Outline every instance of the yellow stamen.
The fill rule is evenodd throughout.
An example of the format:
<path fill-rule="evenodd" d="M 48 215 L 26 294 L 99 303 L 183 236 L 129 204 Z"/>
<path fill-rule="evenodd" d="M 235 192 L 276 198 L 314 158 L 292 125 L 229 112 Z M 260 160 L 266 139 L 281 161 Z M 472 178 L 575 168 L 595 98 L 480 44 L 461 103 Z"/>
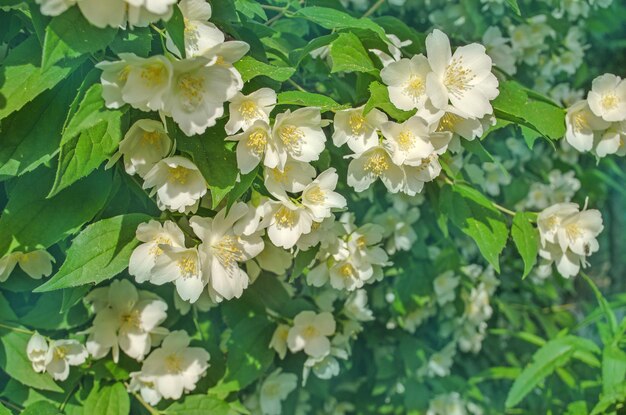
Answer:
<path fill-rule="evenodd" d="M 268 141 L 268 136 L 266 131 L 259 128 L 254 131 L 249 135 L 248 140 L 246 144 L 247 148 L 253 153 L 259 156 L 263 154 Z"/>

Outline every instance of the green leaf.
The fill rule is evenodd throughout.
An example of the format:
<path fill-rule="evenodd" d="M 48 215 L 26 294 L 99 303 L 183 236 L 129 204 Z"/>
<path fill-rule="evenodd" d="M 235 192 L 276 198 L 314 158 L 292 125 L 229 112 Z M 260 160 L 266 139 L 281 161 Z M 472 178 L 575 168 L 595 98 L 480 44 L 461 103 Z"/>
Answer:
<path fill-rule="evenodd" d="M 12 415 L 12 412 L 8 409 L 2 404 L 0 404 L 0 415 Z"/>
<path fill-rule="evenodd" d="M 616 317 L 610 305 L 591 278 L 584 272 L 581 272 L 581 274 L 585 280 L 590 286 L 595 296 L 597 301 L 609 324 L 610 331 L 612 336 L 615 336 L 618 332 L 618 325 Z"/>
<path fill-rule="evenodd" d="M 321 112 L 334 111 L 349 108 L 349 105 L 343 105 L 338 103 L 328 96 L 314 93 L 299 91 L 287 91 L 281 92 L 277 95 L 277 105 L 294 105 L 306 107 L 319 107 Z"/>
<path fill-rule="evenodd" d="M 598 415 L 617 414 L 617 412 L 613 412 L 609 411 L 609 408 L 621 402 L 626 402 L 626 381 L 616 387 L 611 392 L 602 394 L 599 401 L 593 409 L 589 415 Z"/>
<path fill-rule="evenodd" d="M 566 336 L 564 337 L 555 339 L 548 342 L 543 346 L 533 355 L 532 362 L 526 367 L 515 381 L 511 389 L 508 394 L 505 405 L 508 408 L 514 407 L 524 399 L 541 381 L 554 372 L 557 368 L 561 367 L 567 363 L 577 349 L 589 351 L 596 351 L 597 347 L 593 343 L 589 344 L 589 341 L 573 336 Z"/>
<path fill-rule="evenodd" d="M 3 294 L 0 292 L 0 321 L 13 321 L 17 320 L 17 316 L 12 309 L 10 304 Z"/>
<path fill-rule="evenodd" d="M 30 405 L 22 412 L 21 411 L 21 415 L 61 415 L 63 414 L 55 405 L 50 402 L 42 400 L 34 403 Z"/>
<path fill-rule="evenodd" d="M 388 42 L 386 34 L 383 28 L 368 18 L 356 18 L 344 12 L 334 9 L 323 7 L 306 7 L 297 11 L 295 16 L 302 17 L 319 25 L 327 29 L 333 30 L 352 29 L 360 29 L 369 30 L 377 34 L 384 42 Z"/>
<path fill-rule="evenodd" d="M 392 16 L 382 16 L 372 19 L 383 28 L 387 34 L 395 34 L 401 41 L 411 40 L 413 44 L 402 47 L 403 50 L 411 54 L 423 53 L 425 50 L 425 43 L 426 35 L 410 27 L 404 21 Z"/>
<path fill-rule="evenodd" d="M 229 209 L 251 186 L 258 174 L 259 166 L 258 166 L 248 173 L 244 175 L 240 175 L 239 181 L 234 185 L 232 189 L 228 194 L 228 201 L 227 205 Z"/>
<path fill-rule="evenodd" d="M 0 87 L 0 96 L 5 101 L 5 105 L 0 107 L 0 120 L 16 111 L 45 91 L 52 88 L 68 76 L 84 61 L 85 57 L 66 61 L 53 66 L 45 71 L 40 66 L 41 49 L 37 36 L 31 36 L 11 51 L 0 67 L 0 77 L 3 81 Z"/>
<path fill-rule="evenodd" d="M 321 47 L 325 46 L 329 44 L 338 37 L 338 34 L 335 33 L 327 35 L 318 37 L 309 42 L 306 46 L 298 49 L 296 49 L 290 52 L 289 57 L 290 62 L 295 66 L 299 65 L 301 61 L 313 51 Z"/>
<path fill-rule="evenodd" d="M 376 68 L 373 63 L 358 37 L 351 33 L 340 33 L 337 39 L 330 44 L 330 55 L 332 59 L 332 64 L 331 73 L 344 72 L 377 72 Z"/>
<path fill-rule="evenodd" d="M 373 81 L 369 86 L 370 96 L 364 108 L 364 114 L 369 113 L 373 108 L 377 108 L 383 111 L 392 118 L 399 122 L 403 122 L 415 114 L 416 110 L 408 111 L 400 110 L 392 104 L 389 98 L 388 90 L 386 86 L 377 81 Z"/>
<path fill-rule="evenodd" d="M 110 172 L 99 171 L 80 181 L 51 198 L 45 199 L 54 179 L 51 169 L 40 168 L 19 178 L 9 196 L 9 200 L 0 218 L 0 251 L 0 257 L 16 250 L 26 252 L 37 249 L 45 249 L 77 231 L 83 225 L 88 222 L 101 210 L 108 198 L 112 182 Z"/>
<path fill-rule="evenodd" d="M 245 56 L 234 64 L 234 66 L 241 75 L 243 80 L 247 82 L 252 79 L 259 76 L 266 76 L 277 81 L 283 82 L 287 80 L 295 73 L 295 69 L 291 67 L 286 67 L 276 66 L 261 62 L 254 58 L 249 56 Z"/>
<path fill-rule="evenodd" d="M 94 26 L 84 18 L 78 7 L 73 7 L 58 16 L 52 18 L 49 24 L 46 28 L 43 48 L 42 65 L 43 69 L 47 70 L 58 62 L 67 59 L 77 58 L 84 54 L 90 54 L 97 51 L 104 50 L 114 39 L 118 29 L 109 27 L 101 29 Z"/>
<path fill-rule="evenodd" d="M 518 2 L 517 0 L 505 0 L 506 2 L 513 11 L 519 16 L 521 16 L 521 11 L 519 7 Z"/>
<path fill-rule="evenodd" d="M 31 363 L 26 355 L 27 344 L 31 336 L 29 334 L 10 331 L 4 328 L 0 328 L 0 342 L 3 346 L 0 350 L 0 366 L 1 370 L 14 379 L 27 386 L 37 389 L 45 390 L 62 393 L 63 389 L 57 385 L 49 374 L 45 373 L 36 373 L 33 369 Z"/>
<path fill-rule="evenodd" d="M 215 415 L 226 415 L 230 414 L 230 405 L 222 400 L 213 396 L 201 395 L 193 395 L 187 397 L 181 402 L 176 402 L 169 406 L 163 413 L 167 415 L 204 415 L 208 414 Z"/>
<path fill-rule="evenodd" d="M 511 235 L 516 247 L 522 258 L 524 263 L 524 268 L 523 279 L 527 276 L 534 266 L 537 260 L 539 241 L 539 235 L 537 229 L 531 224 L 531 214 L 523 212 L 517 212 L 514 217 L 511 230 Z"/>
<path fill-rule="evenodd" d="M 623 383 L 626 379 L 626 353 L 616 344 L 610 344 L 605 347 L 603 351 L 602 364 L 602 376 L 603 392 L 608 393 L 616 389 L 617 386 Z"/>
<path fill-rule="evenodd" d="M 267 16 L 264 9 L 262 7 L 258 2 L 251 0 L 235 0 L 235 6 L 237 10 L 248 18 L 252 19 L 257 16 L 264 20 L 267 20 Z"/>
<path fill-rule="evenodd" d="M 289 282 L 293 281 L 300 276 L 303 272 L 311 263 L 315 258 L 319 250 L 320 249 L 316 248 L 311 248 L 305 251 L 298 251 L 294 261 L 293 267 L 289 277 Z"/>
<path fill-rule="evenodd" d="M 130 412 L 130 402 L 129 395 L 122 383 L 116 383 L 111 386 L 105 386 L 99 389 L 94 387 L 85 401 L 84 406 L 84 413 L 92 415 L 128 415 Z"/>
<path fill-rule="evenodd" d="M 271 339 L 273 332 L 273 325 L 269 322 L 265 316 L 255 316 L 240 321 L 233 329 L 227 344 L 228 355 L 227 360 L 227 373 L 225 377 L 225 381 L 238 381 L 240 389 L 244 388 L 260 377 L 272 363 L 274 356 L 274 351 L 268 345 Z"/>
<path fill-rule="evenodd" d="M 119 55 L 121 53 L 132 53 L 145 58 L 149 56 L 152 48 L 152 34 L 149 28 L 145 27 L 135 27 L 132 31 L 128 30 L 118 33 L 118 35 L 109 46 L 112 51 Z"/>
<path fill-rule="evenodd" d="M 89 317 L 84 306 L 80 306 L 64 312 L 59 309 L 59 305 L 63 299 L 63 293 L 60 291 L 40 295 L 36 302 L 29 311 L 20 318 L 20 323 L 33 329 L 42 330 L 70 329 L 86 323 Z"/>
<path fill-rule="evenodd" d="M 165 27 L 173 42 L 176 47 L 179 51 L 182 58 L 186 58 L 185 37 L 184 35 L 185 31 L 185 25 L 184 18 L 180 9 L 177 5 L 176 7 L 173 7 L 173 13 L 170 19 L 165 22 Z"/>
<path fill-rule="evenodd" d="M 84 229 L 73 241 L 67 253 L 67 258 L 57 273 L 49 280 L 34 291 L 42 292 L 100 282 L 114 277 L 126 268 L 132 251 L 140 243 L 135 238 L 136 227 L 141 223 L 148 221 L 150 217 L 144 214 L 133 213 L 118 216 L 93 223 Z"/>
<path fill-rule="evenodd" d="M 508 230 L 504 217 L 483 194 L 465 185 L 457 184 L 450 187 L 445 187 L 442 191 L 442 198 L 449 198 L 445 206 L 450 219 L 461 231 L 469 236 L 476 242 L 483 257 L 499 272 L 499 257 L 506 244 L 508 237 Z"/>

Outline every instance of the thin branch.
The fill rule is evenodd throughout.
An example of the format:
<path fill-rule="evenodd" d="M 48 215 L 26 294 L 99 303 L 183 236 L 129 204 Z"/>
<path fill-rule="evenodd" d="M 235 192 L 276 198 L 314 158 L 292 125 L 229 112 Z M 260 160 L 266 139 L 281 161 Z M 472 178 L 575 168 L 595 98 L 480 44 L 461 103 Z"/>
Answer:
<path fill-rule="evenodd" d="M 302 92 L 307 92 L 306 90 L 294 81 L 292 79 L 288 79 L 287 81 L 298 90 Z"/>
<path fill-rule="evenodd" d="M 363 14 L 362 18 L 366 18 L 373 14 L 375 11 L 385 3 L 385 0 L 379 0 L 374 4 Z"/>
<path fill-rule="evenodd" d="M 143 400 L 143 399 L 137 392 L 133 391 L 132 394 L 145 409 L 152 415 L 161 415 L 162 413 L 158 410 Z"/>
<path fill-rule="evenodd" d="M 18 327 L 14 327 L 3 324 L 0 323 L 0 327 L 3 328 L 13 331 L 25 334 L 29 334 L 31 335 L 35 334 L 35 332 L 30 330 L 24 329 Z"/>

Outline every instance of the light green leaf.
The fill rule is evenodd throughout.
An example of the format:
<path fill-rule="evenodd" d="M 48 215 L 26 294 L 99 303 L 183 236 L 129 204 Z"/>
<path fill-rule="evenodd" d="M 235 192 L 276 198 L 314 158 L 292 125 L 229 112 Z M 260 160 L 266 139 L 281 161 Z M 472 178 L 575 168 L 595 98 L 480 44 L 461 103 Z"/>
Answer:
<path fill-rule="evenodd" d="M 340 33 L 338 37 L 330 45 L 330 55 L 332 59 L 332 64 L 331 73 L 344 72 L 377 72 L 377 70 L 358 37 L 351 33 Z"/>
<path fill-rule="evenodd" d="M 186 57 L 185 38 L 184 34 L 185 32 L 185 25 L 184 18 L 180 9 L 179 6 L 173 7 L 173 13 L 170 19 L 164 23 L 167 31 L 171 38 L 174 44 L 179 51 L 181 56 L 183 59 Z"/>
<path fill-rule="evenodd" d="M 333 30 L 352 29 L 358 29 L 369 30 L 377 34 L 384 42 L 388 42 L 386 34 L 383 28 L 368 18 L 356 18 L 344 12 L 334 9 L 323 7 L 305 7 L 297 12 L 295 16 L 303 17 L 327 29 Z"/>
<path fill-rule="evenodd" d="M 34 99 L 43 92 L 52 88 L 72 73 L 86 58 L 82 57 L 57 64 L 46 70 L 40 68 L 41 49 L 37 36 L 31 36 L 11 51 L 0 67 L 0 77 L 3 81 L 0 87 L 0 94 L 7 104 L 0 108 L 0 120 L 20 109 L 26 104 Z"/>
<path fill-rule="evenodd" d="M 323 95 L 314 93 L 299 91 L 286 91 L 278 94 L 277 99 L 277 103 L 280 105 L 294 105 L 306 107 L 319 107 L 321 112 L 334 111 L 349 108 L 349 105 L 343 105 L 338 103 L 330 97 Z"/>
<path fill-rule="evenodd" d="M 66 59 L 77 58 L 84 54 L 88 54 L 105 49 L 113 40 L 118 30 L 117 28 L 107 28 L 101 29 L 94 26 L 84 18 L 78 8 L 74 7 L 57 16 L 53 17 L 49 24 L 46 28 L 43 48 L 42 65 L 44 70 L 48 70 L 56 63 Z"/>
<path fill-rule="evenodd" d="M 132 251 L 140 243 L 135 238 L 136 227 L 141 223 L 148 221 L 150 217 L 144 214 L 133 213 L 118 216 L 93 223 L 84 229 L 73 241 L 67 253 L 67 258 L 57 273 L 49 280 L 34 291 L 42 292 L 100 282 L 114 277 L 126 268 Z"/>
<path fill-rule="evenodd" d="M 12 415 L 12 412 L 8 409 L 2 404 L 0 404 L 0 415 Z"/>
<path fill-rule="evenodd" d="M 373 81 L 369 86 L 370 96 L 364 108 L 364 114 L 369 113 L 374 108 L 378 108 L 397 121 L 402 122 L 414 115 L 416 111 L 404 111 L 399 109 L 392 104 L 389 98 L 388 90 L 386 86 L 377 81 Z"/>
<path fill-rule="evenodd" d="M 615 336 L 618 332 L 618 325 L 616 316 L 607 300 L 604 297 L 596 285 L 593 281 L 584 271 L 580 273 L 591 288 L 601 309 L 605 316 L 609 325 L 611 336 Z"/>
<path fill-rule="evenodd" d="M 319 250 L 318 248 L 311 248 L 305 251 L 298 251 L 294 261 L 293 267 L 289 277 L 289 282 L 293 281 L 300 276 L 303 272 L 311 263 L 315 258 Z"/>
<path fill-rule="evenodd" d="M 508 230 L 504 217 L 483 194 L 465 185 L 458 184 L 443 189 L 441 198 L 447 201 L 444 205 L 450 210 L 446 212 L 455 225 L 463 232 L 469 236 L 476 242 L 483 257 L 499 272 L 499 257 L 505 246 L 508 238 Z"/>
<path fill-rule="evenodd" d="M 258 76 L 266 76 L 277 81 L 283 82 L 287 80 L 295 73 L 295 69 L 291 67 L 284 67 L 271 65 L 257 60 L 250 56 L 246 56 L 234 64 L 234 65 L 241 75 L 243 80 L 246 82 Z"/>
<path fill-rule="evenodd" d="M 602 364 L 602 376 L 603 392 L 608 393 L 612 391 L 626 380 L 626 353 L 622 350 L 621 350 L 617 344 L 610 344 L 605 347 L 603 351 Z"/>
<path fill-rule="evenodd" d="M 61 415 L 63 414 L 55 405 L 50 402 L 42 400 L 34 403 L 28 406 L 20 415 Z"/>
<path fill-rule="evenodd" d="M 105 386 L 99 389 L 94 387 L 87 398 L 84 405 L 84 413 L 92 415 L 128 415 L 130 412 L 130 402 L 129 395 L 122 383 L 116 383 L 111 386 Z"/>
<path fill-rule="evenodd" d="M 50 169 L 40 168 L 18 179 L 9 196 L 9 200 L 0 218 L 0 251 L 0 257 L 15 250 L 26 252 L 37 249 L 45 249 L 75 232 L 84 224 L 92 219 L 103 207 L 109 195 L 112 182 L 110 172 L 99 171 L 80 181 L 51 198 L 47 199 L 46 196 L 54 180 L 53 173 Z"/>
<path fill-rule="evenodd" d="M 4 328 L 0 328 L 0 340 L 2 347 L 0 350 L 0 369 L 8 375 L 23 384 L 32 388 L 57 392 L 63 392 L 62 388 L 57 385 L 49 374 L 45 373 L 37 373 L 33 370 L 32 365 L 26 354 L 27 344 L 31 336 L 29 334 L 10 331 Z"/>
<path fill-rule="evenodd" d="M 517 15 L 521 16 L 521 11 L 517 0 L 505 0 L 506 2 Z"/>
<path fill-rule="evenodd" d="M 529 213 L 521 212 L 517 212 L 514 217 L 511 230 L 511 235 L 516 247 L 522 258 L 524 263 L 524 268 L 523 279 L 527 276 L 534 266 L 537 260 L 538 249 L 539 245 L 539 235 L 537 229 L 531 224 L 531 215 Z"/>
<path fill-rule="evenodd" d="M 163 413 L 167 415 L 204 415 L 208 414 L 215 415 L 226 415 L 230 414 L 230 405 L 217 397 L 204 395 L 192 395 L 187 397 L 181 402 L 176 402 L 169 406 Z"/>

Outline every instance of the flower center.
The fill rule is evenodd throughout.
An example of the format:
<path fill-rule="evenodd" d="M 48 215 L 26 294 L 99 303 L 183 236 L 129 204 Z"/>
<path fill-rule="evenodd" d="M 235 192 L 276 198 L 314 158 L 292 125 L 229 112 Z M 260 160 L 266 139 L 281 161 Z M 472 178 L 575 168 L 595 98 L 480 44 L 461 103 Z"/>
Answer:
<path fill-rule="evenodd" d="M 140 327 L 141 322 L 138 310 L 132 310 L 131 312 L 121 315 L 120 319 L 122 324 L 125 325 L 129 325 L 136 328 Z"/>
<path fill-rule="evenodd" d="M 573 121 L 575 131 L 579 132 L 582 131 L 589 130 L 590 128 L 589 122 L 586 116 L 583 112 L 580 112 L 573 117 Z"/>
<path fill-rule="evenodd" d="M 246 145 L 250 151 L 259 156 L 263 153 L 267 144 L 268 136 L 265 130 L 261 129 L 257 129 L 250 134 Z"/>
<path fill-rule="evenodd" d="M 365 118 L 361 115 L 357 113 L 353 113 L 350 117 L 348 121 L 348 123 L 351 129 L 353 135 L 357 136 L 358 135 L 362 134 L 365 128 L 365 124 L 366 122 Z"/>
<path fill-rule="evenodd" d="M 275 214 L 274 216 L 276 223 L 279 228 L 292 228 L 296 222 L 297 218 L 296 212 L 282 205 Z"/>
<path fill-rule="evenodd" d="M 357 275 L 354 268 L 351 264 L 347 263 L 346 263 L 339 268 L 339 272 L 343 278 L 348 279 L 353 278 Z"/>
<path fill-rule="evenodd" d="M 404 89 L 404 93 L 414 99 L 416 99 L 423 95 L 425 91 L 425 85 L 424 80 L 422 77 L 415 75 L 411 75 L 409 79 L 405 84 Z"/>
<path fill-rule="evenodd" d="M 279 136 L 283 144 L 291 151 L 298 149 L 300 141 L 304 137 L 304 133 L 296 127 L 292 125 L 288 125 L 280 128 Z"/>
<path fill-rule="evenodd" d="M 404 151 L 409 151 L 414 145 L 414 136 L 411 131 L 405 130 L 400 133 L 397 139 L 398 144 L 400 148 Z"/>
<path fill-rule="evenodd" d="M 164 251 L 158 246 L 162 244 L 168 245 L 172 245 L 172 241 L 170 238 L 160 235 L 156 236 L 158 237 L 153 238 L 153 242 L 154 246 L 149 250 L 149 253 L 155 257 L 161 255 Z"/>
<path fill-rule="evenodd" d="M 141 73 L 141 77 L 149 87 L 154 87 L 162 83 L 163 83 L 165 69 L 162 63 L 155 63 L 146 66 L 142 68 Z"/>
<path fill-rule="evenodd" d="M 326 198 L 325 193 L 318 185 L 307 192 L 305 196 L 307 200 L 316 204 L 320 204 L 324 202 Z"/>
<path fill-rule="evenodd" d="M 247 101 L 243 101 L 239 107 L 239 111 L 244 119 L 247 121 L 250 121 L 258 118 L 259 114 L 258 108 L 254 101 L 249 100 L 245 100 Z"/>
<path fill-rule="evenodd" d="M 463 118 L 453 113 L 447 112 L 441 117 L 437 130 L 438 132 L 447 131 L 453 131 L 455 127 L 459 122 L 463 120 Z"/>
<path fill-rule="evenodd" d="M 176 166 L 178 167 L 170 167 L 169 169 L 170 179 L 171 181 L 175 181 L 181 184 L 185 184 L 187 180 L 189 174 L 189 170 L 181 166 Z"/>
<path fill-rule="evenodd" d="M 579 227 L 577 223 L 572 223 L 568 225 L 567 225 L 565 229 L 567 235 L 570 240 L 573 240 L 578 238 L 582 236 L 582 232 Z"/>
<path fill-rule="evenodd" d="M 173 353 L 173 354 L 168 355 L 165 359 L 164 363 L 166 370 L 170 373 L 177 373 L 181 371 L 182 369 L 182 360 L 177 354 Z"/>
<path fill-rule="evenodd" d="M 470 88 L 470 83 L 475 77 L 472 72 L 472 71 L 463 66 L 463 60 L 461 56 L 452 60 L 446 71 L 444 78 L 444 84 L 447 88 L 449 93 L 457 97 L 462 97 L 464 92 Z"/>
<path fill-rule="evenodd" d="M 619 102 L 618 98 L 613 94 L 608 94 L 604 96 L 603 97 L 601 101 L 601 102 L 604 109 L 609 110 L 614 109 L 618 106 Z"/>
<path fill-rule="evenodd" d="M 242 252 L 239 246 L 238 241 L 236 237 L 229 235 L 225 235 L 216 245 L 215 243 L 212 247 L 216 256 L 221 264 L 227 269 L 235 266 L 238 261 L 242 260 Z"/>
<path fill-rule="evenodd" d="M 380 152 L 376 152 L 370 156 L 364 167 L 364 170 L 372 173 L 377 176 L 379 176 L 387 170 L 388 170 L 390 166 L 386 154 Z"/>
<path fill-rule="evenodd" d="M 141 143 L 144 145 L 159 145 L 160 143 L 160 139 L 159 141 L 160 136 L 159 132 L 155 131 L 150 132 L 146 131 L 145 130 L 142 136 Z"/>
<path fill-rule="evenodd" d="M 128 78 L 131 68 L 131 66 L 125 66 L 124 68 L 119 71 L 117 78 L 118 78 L 118 82 L 126 82 Z"/>
<path fill-rule="evenodd" d="M 178 87 L 181 92 L 183 96 L 187 101 L 187 104 L 193 107 L 198 106 L 203 99 L 204 81 L 203 77 L 195 77 L 190 74 L 183 74 L 178 80 Z"/>
<path fill-rule="evenodd" d="M 306 327 L 305 328 L 302 333 L 303 335 L 303 337 L 308 338 L 308 339 L 316 337 L 318 335 L 318 331 L 316 327 L 311 325 L 310 325 Z"/>
<path fill-rule="evenodd" d="M 276 168 L 271 169 L 272 174 L 275 181 L 282 184 L 286 184 L 287 182 L 288 174 L 291 169 L 291 167 L 289 166 L 285 166 L 284 170 L 281 171 L 280 169 Z"/>
<path fill-rule="evenodd" d="M 197 259 L 193 255 L 188 255 L 176 261 L 181 274 L 182 278 L 188 278 L 196 276 L 198 267 Z"/>

